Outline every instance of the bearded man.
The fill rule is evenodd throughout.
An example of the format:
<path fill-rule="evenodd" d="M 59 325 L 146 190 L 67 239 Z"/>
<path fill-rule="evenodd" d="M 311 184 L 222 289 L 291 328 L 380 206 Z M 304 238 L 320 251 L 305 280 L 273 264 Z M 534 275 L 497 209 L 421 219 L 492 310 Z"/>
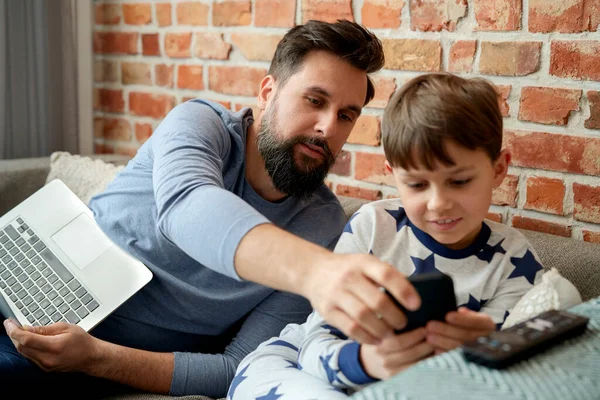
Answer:
<path fill-rule="evenodd" d="M 199 394 L 224 398 L 240 360 L 264 341 L 278 334 L 289 323 L 302 323 L 314 308 L 339 329 L 363 343 L 374 343 L 405 323 L 403 315 L 378 287 L 385 287 L 408 306 L 415 292 L 399 272 L 369 255 L 344 255 L 331 253 L 347 221 L 340 203 L 323 181 L 365 106 L 375 95 L 369 74 L 383 68 L 384 56 L 380 41 L 366 29 L 350 21 L 327 22 L 311 21 L 290 29 L 278 45 L 268 73 L 260 85 L 257 117 L 249 107 L 234 113 L 217 103 L 195 98 L 172 109 L 122 172 L 89 203 L 97 223 L 116 244 L 143 262 L 152 271 L 154 279 L 88 334 L 76 325 L 61 322 L 47 326 L 21 328 L 6 319 L 6 334 L 0 333 L 0 376 L 20 390 L 19 381 L 26 381 L 30 388 L 54 385 L 62 394 L 77 385 L 96 386 L 97 395 L 114 383 L 149 392 L 177 395 Z"/>

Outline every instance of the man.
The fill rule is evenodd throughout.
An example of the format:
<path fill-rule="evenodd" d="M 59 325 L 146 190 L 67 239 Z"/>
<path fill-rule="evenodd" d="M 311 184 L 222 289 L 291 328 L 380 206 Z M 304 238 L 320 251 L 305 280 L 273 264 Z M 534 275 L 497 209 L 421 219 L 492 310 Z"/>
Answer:
<path fill-rule="evenodd" d="M 258 98 L 259 114 L 255 122 L 249 108 L 235 114 L 214 103 L 194 100 L 175 107 L 124 170 L 90 205 L 101 228 L 119 245 L 145 263 L 154 273 L 153 280 L 88 335 L 75 325 L 60 323 L 44 327 L 21 329 L 11 322 L 5 322 L 7 334 L 16 343 L 17 355 L 6 338 L 3 352 L 9 361 L 0 366 L 0 373 L 32 381 L 52 376 L 52 382 L 72 378 L 72 374 L 48 374 L 41 371 L 76 372 L 152 392 L 179 395 L 195 393 L 218 397 L 225 395 L 239 361 L 263 341 L 278 334 L 288 323 L 303 322 L 313 307 L 350 336 L 367 343 L 375 342 L 405 324 L 404 317 L 378 288 L 384 286 L 408 306 L 417 307 L 419 298 L 399 272 L 367 255 L 335 255 L 331 252 L 345 224 L 342 207 L 323 181 L 366 103 L 373 97 L 374 90 L 368 74 L 383 67 L 384 57 L 379 39 L 358 25 L 348 21 L 333 23 L 312 21 L 291 29 L 279 43 L 268 74 L 262 81 Z"/>

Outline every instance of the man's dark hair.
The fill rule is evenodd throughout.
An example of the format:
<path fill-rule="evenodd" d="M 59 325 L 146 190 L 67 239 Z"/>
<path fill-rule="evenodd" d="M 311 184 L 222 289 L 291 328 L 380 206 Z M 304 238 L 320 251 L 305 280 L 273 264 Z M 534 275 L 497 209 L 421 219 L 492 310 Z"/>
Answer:
<path fill-rule="evenodd" d="M 450 73 L 428 73 L 413 78 L 404 84 L 391 98 L 384 112 L 382 123 L 382 142 L 387 161 L 394 167 L 400 167 L 405 170 L 418 168 L 420 164 L 432 171 L 435 160 L 447 165 L 456 165 L 445 150 L 448 140 L 470 150 L 483 149 L 493 162 L 497 159 L 501 151 L 503 136 L 503 122 L 495 86 L 483 78 L 463 78 Z"/>
<path fill-rule="evenodd" d="M 283 85 L 291 76 L 299 70 L 306 55 L 312 51 L 326 51 L 339 57 L 354 67 L 367 73 L 375 72 L 381 69 L 385 63 L 384 53 L 381 42 L 375 35 L 357 23 L 346 20 L 339 20 L 334 23 L 315 20 L 310 20 L 304 24 L 296 26 L 290 29 L 279 43 L 274 54 L 268 73 L 274 77 L 279 85 Z M 374 97 L 374 85 L 368 76 L 367 92 L 365 105 Z"/>

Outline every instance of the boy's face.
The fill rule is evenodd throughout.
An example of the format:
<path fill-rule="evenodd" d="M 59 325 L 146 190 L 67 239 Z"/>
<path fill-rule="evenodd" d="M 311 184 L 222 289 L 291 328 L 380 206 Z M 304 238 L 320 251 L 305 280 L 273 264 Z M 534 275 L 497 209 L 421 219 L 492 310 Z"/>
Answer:
<path fill-rule="evenodd" d="M 452 249 L 461 249 L 470 245 L 480 232 L 483 221 L 490 207 L 493 189 L 500 185 L 506 175 L 510 157 L 508 150 L 503 150 L 495 163 L 482 148 L 472 151 L 449 141 L 446 145 L 447 153 L 457 165 L 447 166 L 436 161 L 432 172 L 421 166 L 416 169 L 405 170 L 399 167 L 392 169 L 402 203 L 411 222 L 438 242 Z"/>

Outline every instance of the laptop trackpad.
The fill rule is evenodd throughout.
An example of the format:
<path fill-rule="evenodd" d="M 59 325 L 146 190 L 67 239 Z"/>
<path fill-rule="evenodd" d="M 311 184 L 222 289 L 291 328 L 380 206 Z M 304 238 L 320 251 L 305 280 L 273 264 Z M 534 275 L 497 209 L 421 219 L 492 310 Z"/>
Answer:
<path fill-rule="evenodd" d="M 81 269 L 84 268 L 97 258 L 113 244 L 92 219 L 87 214 L 83 213 L 76 218 L 57 232 L 51 237 L 54 241 L 69 258 L 75 264 Z"/>

